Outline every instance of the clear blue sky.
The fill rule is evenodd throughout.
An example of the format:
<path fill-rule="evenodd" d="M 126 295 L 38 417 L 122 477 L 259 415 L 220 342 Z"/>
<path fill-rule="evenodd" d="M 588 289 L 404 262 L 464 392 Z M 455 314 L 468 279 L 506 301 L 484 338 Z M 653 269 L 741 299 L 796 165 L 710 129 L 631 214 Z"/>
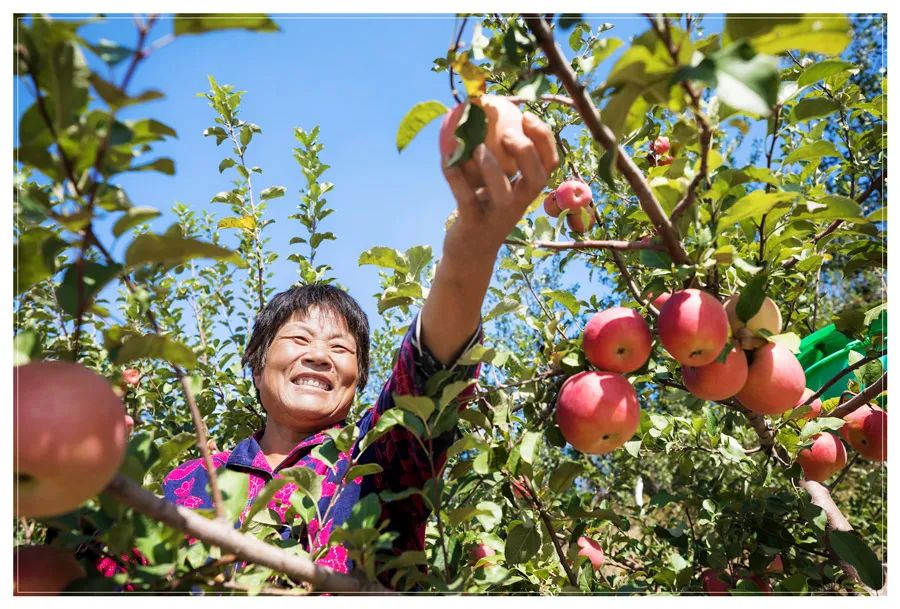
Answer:
<path fill-rule="evenodd" d="M 322 178 L 337 185 L 327 198 L 334 212 L 320 228 L 334 232 L 339 240 L 322 244 L 317 262 L 332 265 L 334 274 L 361 303 L 374 324 L 379 320 L 373 295 L 378 289 L 377 268 L 356 266 L 359 252 L 379 244 L 403 250 L 415 244 L 429 244 L 439 256 L 445 219 L 455 204 L 440 172 L 437 145 L 437 121 L 428 126 L 401 155 L 395 149 L 395 134 L 403 116 L 414 104 L 431 98 L 452 105 L 447 74 L 431 72 L 432 60 L 444 54 L 454 33 L 454 16 L 273 16 L 283 31 L 269 34 L 232 31 L 180 37 L 141 64 L 129 90 L 132 94 L 151 87 L 161 89 L 167 98 L 122 111 L 123 118 L 153 117 L 176 129 L 179 138 L 156 146 L 157 155 L 175 159 L 176 176 L 137 172 L 117 177 L 136 205 L 152 205 L 165 213 L 151 225 L 160 232 L 174 221 L 169 209 L 175 201 L 212 211 L 220 218 L 230 214 L 227 205 L 208 203 L 215 193 L 230 188 L 231 171 L 220 176 L 216 167 L 228 150 L 200 133 L 213 123 L 213 112 L 197 93 L 208 90 L 207 75 L 244 91 L 242 117 L 263 127 L 249 149 L 248 164 L 263 167 L 262 179 L 254 177 L 255 190 L 278 184 L 287 187 L 287 196 L 270 202 L 268 217 L 277 219 L 269 231 L 271 247 L 283 257 L 274 267 L 276 289 L 285 289 L 296 280 L 295 266 L 283 258 L 305 246 L 287 244 L 301 226 L 285 217 L 294 212 L 304 180 L 291 154 L 294 127 L 321 126 L 322 160 L 331 166 Z M 82 28 L 84 37 L 95 42 L 102 37 L 132 46 L 137 36 L 131 16 L 122 15 Z M 604 21 L 616 24 L 611 34 L 624 40 L 646 29 L 646 19 L 610 14 L 590 19 L 595 26 Z M 587 286 L 587 272 L 571 264 L 568 278 L 583 284 L 579 296 L 586 297 L 600 286 Z M 164 19 L 153 30 L 150 41 L 170 32 L 172 21 Z M 32 101 L 19 83 L 17 113 L 25 110 Z M 628 44 L 598 69 L 600 79 Z M 120 259 L 129 239 L 122 239 L 113 254 Z M 470 41 L 474 22 L 470 18 L 463 40 Z M 110 243 L 110 234 L 102 222 L 100 236 Z M 706 22 L 709 29 L 719 29 L 715 17 Z M 116 69 L 120 80 L 123 64 Z"/>

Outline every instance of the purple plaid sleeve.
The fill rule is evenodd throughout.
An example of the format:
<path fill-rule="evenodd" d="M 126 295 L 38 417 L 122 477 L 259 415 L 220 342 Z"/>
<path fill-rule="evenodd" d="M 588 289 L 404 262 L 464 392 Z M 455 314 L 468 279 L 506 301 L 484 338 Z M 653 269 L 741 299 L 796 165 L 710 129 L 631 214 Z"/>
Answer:
<path fill-rule="evenodd" d="M 455 427 L 436 438 L 424 441 L 425 450 L 414 435 L 404 427 L 396 426 L 372 445 L 359 462 L 373 462 L 382 466 L 383 472 L 365 478 L 363 492 L 399 491 L 409 488 L 422 488 L 429 479 L 440 475 L 446 460 L 446 452 L 456 437 L 457 431 Z M 480 365 L 454 365 L 446 368 L 432 355 L 420 340 L 421 333 L 420 320 L 417 316 L 401 343 L 391 376 L 385 384 L 375 405 L 368 414 L 372 417 L 370 425 L 374 426 L 382 414 L 395 405 L 394 396 L 424 396 L 427 381 L 436 373 L 446 370 L 450 372 L 447 382 L 478 378 Z M 413 495 L 407 498 L 382 504 L 382 518 L 389 521 L 389 529 L 399 534 L 393 548 L 397 553 L 408 550 L 424 550 L 425 525 L 430 512 L 420 495 Z M 462 352 L 481 342 L 483 334 L 480 325 Z"/>

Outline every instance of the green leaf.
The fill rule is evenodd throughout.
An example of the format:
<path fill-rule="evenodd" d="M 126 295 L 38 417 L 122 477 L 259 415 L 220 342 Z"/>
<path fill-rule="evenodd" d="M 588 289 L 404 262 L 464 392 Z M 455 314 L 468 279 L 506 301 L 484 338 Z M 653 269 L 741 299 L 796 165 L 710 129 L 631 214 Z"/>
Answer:
<path fill-rule="evenodd" d="M 519 440 L 519 449 L 522 460 L 529 464 L 533 464 L 536 448 L 537 450 L 537 442 L 542 436 L 542 434 L 538 432 L 530 431 L 523 433 Z"/>
<path fill-rule="evenodd" d="M 854 70 L 854 64 L 838 60 L 824 60 L 808 67 L 802 72 L 797 80 L 797 85 L 801 88 L 815 83 L 837 73 L 849 70 Z"/>
<path fill-rule="evenodd" d="M 49 228 L 35 227 L 21 232 L 15 246 L 13 259 L 15 263 L 15 287 L 16 295 L 20 294 L 34 285 L 56 274 L 56 256 L 66 247 L 67 243 L 58 237 L 57 233 Z"/>
<path fill-rule="evenodd" d="M 15 335 L 13 343 L 13 366 L 20 366 L 36 359 L 40 359 L 42 351 L 42 347 L 39 335 L 35 331 L 29 330 L 23 330 Z"/>
<path fill-rule="evenodd" d="M 236 162 L 230 157 L 226 157 L 219 163 L 218 170 L 220 174 L 226 169 L 235 166 Z"/>
<path fill-rule="evenodd" d="M 138 225 L 149 221 L 161 215 L 159 211 L 150 207 L 131 207 L 115 223 L 112 230 L 114 236 L 119 237 L 130 229 Z"/>
<path fill-rule="evenodd" d="M 447 167 L 455 167 L 466 161 L 470 160 L 475 148 L 483 142 L 487 134 L 487 121 L 484 109 L 467 101 L 461 115 L 454 134 L 457 144 L 456 149 L 446 164 Z"/>
<path fill-rule="evenodd" d="M 793 109 L 791 116 L 794 122 L 801 122 L 823 117 L 827 116 L 840 109 L 840 104 L 832 99 L 821 97 L 808 97 L 799 101 Z"/>
<path fill-rule="evenodd" d="M 584 468 L 581 464 L 574 462 L 563 462 L 554 470 L 550 477 L 549 484 L 550 490 L 557 494 L 563 493 L 568 489 L 578 476 L 584 472 Z"/>
<path fill-rule="evenodd" d="M 747 42 L 738 42 L 703 59 L 697 66 L 681 68 L 673 77 L 674 82 L 686 79 L 703 81 L 716 88 L 716 92 L 721 101 L 736 109 L 762 116 L 768 115 L 778 99 L 779 82 L 777 65 L 773 59 L 764 55 L 759 55 Z"/>
<path fill-rule="evenodd" d="M 221 470 L 217 473 L 217 481 L 223 497 L 224 502 L 223 506 L 228 517 L 233 521 L 237 521 L 240 515 L 247 503 L 248 495 L 248 486 L 246 473 L 225 468 Z"/>
<path fill-rule="evenodd" d="M 186 432 L 182 432 L 161 444 L 158 448 L 159 454 L 158 458 L 148 469 L 148 475 L 161 474 L 167 472 L 172 463 L 191 447 L 196 445 L 197 439 L 194 433 Z M 145 478 L 145 485 L 149 482 Z"/>
<path fill-rule="evenodd" d="M 763 190 L 756 190 L 737 200 L 719 220 L 719 228 L 724 228 L 747 219 L 758 219 L 773 209 L 776 205 L 796 199 L 798 195 L 793 192 L 771 192 L 767 193 Z"/>
<path fill-rule="evenodd" d="M 633 440 L 625 443 L 624 447 L 627 453 L 636 459 L 641 448 L 642 440 Z"/>
<path fill-rule="evenodd" d="M 354 480 L 359 477 L 362 477 L 383 472 L 383 468 L 379 464 L 373 463 L 367 463 L 369 464 L 356 465 L 350 468 L 345 475 L 345 480 Z"/>
<path fill-rule="evenodd" d="M 125 266 L 129 269 L 148 263 L 169 264 L 179 264 L 193 258 L 208 258 L 228 261 L 243 269 L 247 265 L 236 252 L 211 243 L 203 242 L 190 238 L 172 235 L 148 234 L 139 235 L 129 246 L 125 255 Z"/>
<path fill-rule="evenodd" d="M 768 337 L 768 341 L 779 344 L 787 348 L 794 353 L 800 353 L 800 347 L 801 339 L 796 333 L 784 333 L 776 335 Z"/>
<path fill-rule="evenodd" d="M 398 152 L 401 152 L 425 126 L 435 119 L 448 113 L 448 108 L 440 102 L 432 100 L 416 104 L 413 108 L 409 110 L 400 123 L 396 137 L 396 144 Z"/>
<path fill-rule="evenodd" d="M 783 159 L 782 164 L 786 165 L 803 160 L 818 159 L 824 157 L 834 157 L 841 158 L 842 154 L 837 149 L 832 142 L 825 140 L 818 140 L 816 142 L 802 146 L 793 150 L 788 156 Z"/>
<path fill-rule="evenodd" d="M 490 501 L 481 501 L 476 506 L 477 511 L 475 515 L 476 520 L 481 524 L 485 531 L 492 531 L 499 525 L 503 517 L 503 511 L 501 506 L 494 502 Z"/>
<path fill-rule="evenodd" d="M 757 274 L 751 278 L 743 289 L 741 290 L 739 299 L 736 306 L 736 313 L 739 320 L 745 323 L 757 314 L 766 296 L 764 290 L 767 278 L 765 274 Z"/>
<path fill-rule="evenodd" d="M 859 203 L 847 197 L 839 195 L 826 195 L 816 199 L 816 203 L 819 208 L 812 211 L 806 211 L 795 214 L 793 219 L 828 220 L 834 220 L 838 219 L 847 220 L 863 220 L 863 211 Z"/>
<path fill-rule="evenodd" d="M 239 217 L 230 217 L 224 218 L 218 222 L 217 227 L 221 229 L 223 228 L 232 229 L 238 229 L 250 232 L 254 230 L 257 226 L 256 219 L 250 215 Z"/>
<path fill-rule="evenodd" d="M 830 544 L 839 558 L 853 566 L 857 571 L 863 583 L 872 589 L 879 590 L 883 587 L 884 583 L 883 571 L 881 562 L 868 544 L 855 533 L 850 531 L 843 531 L 831 530 L 828 534 Z"/>
<path fill-rule="evenodd" d="M 532 523 L 516 523 L 512 527 L 508 532 L 505 547 L 505 556 L 509 564 L 521 564 L 531 560 L 541 547 L 541 538 L 540 531 Z"/>
<path fill-rule="evenodd" d="M 115 364 L 123 365 L 132 361 L 145 358 L 152 359 L 160 359 L 187 368 L 192 368 L 196 366 L 196 356 L 190 348 L 182 343 L 166 336 L 152 335 L 134 336 L 127 339 L 118 351 L 115 358 Z"/>
<path fill-rule="evenodd" d="M 161 158 L 142 165 L 131 166 L 127 168 L 127 171 L 137 171 L 141 172 L 146 171 L 157 171 L 167 175 L 175 175 L 175 168 L 174 161 L 169 158 Z"/>
<path fill-rule="evenodd" d="M 94 298 L 106 284 L 110 282 L 122 272 L 122 266 L 118 264 L 106 265 L 89 261 L 84 261 L 80 274 L 75 262 L 67 268 L 62 281 L 55 293 L 60 306 L 66 313 L 74 317 L 78 315 L 79 301 L 82 305 L 82 311 L 87 311 Z M 79 277 L 82 281 L 79 295 Z"/>
<path fill-rule="evenodd" d="M 278 492 L 291 481 L 289 479 L 281 477 L 268 481 L 252 502 L 244 518 L 241 529 L 246 531 L 256 515 L 262 510 L 268 506 Z"/>
<path fill-rule="evenodd" d="M 373 265 L 383 268 L 387 268 L 403 272 L 408 272 L 409 268 L 407 259 L 402 253 L 394 249 L 386 247 L 376 246 L 360 254 L 358 261 L 358 265 Z"/>
<path fill-rule="evenodd" d="M 264 189 L 260 194 L 260 200 L 268 200 L 281 197 L 286 193 L 286 188 L 282 186 L 275 186 Z"/>
<path fill-rule="evenodd" d="M 110 67 L 114 67 L 131 56 L 134 51 L 127 47 L 122 46 L 118 43 L 101 37 L 96 43 L 87 45 L 100 59 Z"/>
<path fill-rule="evenodd" d="M 434 401 L 431 398 L 423 396 L 408 396 L 394 395 L 394 399 L 396 407 L 412 412 L 424 422 L 427 422 L 429 417 L 435 409 Z"/>
<path fill-rule="evenodd" d="M 793 15 L 772 19 L 762 19 L 772 24 L 751 37 L 751 43 L 761 53 L 775 54 L 790 50 L 797 50 L 828 55 L 840 55 L 850 42 L 852 37 L 852 27 L 846 15 L 832 14 L 821 15 L 807 14 L 800 16 Z"/>
<path fill-rule="evenodd" d="M 200 34 L 213 31 L 232 29 L 243 29 L 258 32 L 277 32 L 281 30 L 274 21 L 264 14 L 252 14 L 248 13 L 230 14 L 221 13 L 211 14 L 176 14 L 174 21 L 173 32 L 175 36 L 194 34 Z"/>
<path fill-rule="evenodd" d="M 565 307 L 573 315 L 578 315 L 581 308 L 579 301 L 576 295 L 570 291 L 560 290 L 548 290 L 546 289 L 541 291 L 542 295 L 548 298 L 548 300 L 557 302 Z"/>

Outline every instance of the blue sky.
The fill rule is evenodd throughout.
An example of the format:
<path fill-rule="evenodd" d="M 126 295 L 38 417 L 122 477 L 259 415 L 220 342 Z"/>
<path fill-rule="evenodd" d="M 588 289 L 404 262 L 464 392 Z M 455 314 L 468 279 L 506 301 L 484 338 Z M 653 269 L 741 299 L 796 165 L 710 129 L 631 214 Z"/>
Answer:
<path fill-rule="evenodd" d="M 455 205 L 440 172 L 437 145 L 438 121 L 428 126 L 401 155 L 395 148 L 395 135 L 402 118 L 415 103 L 433 98 L 451 106 L 447 74 L 431 72 L 432 60 L 444 54 L 454 33 L 454 16 L 273 16 L 283 31 L 268 34 L 231 31 L 180 37 L 142 63 L 128 91 L 133 94 L 148 88 L 161 88 L 167 98 L 122 111 L 123 118 L 153 117 L 173 127 L 180 136 L 155 148 L 158 155 L 172 157 L 176 163 L 176 176 L 153 173 L 125 174 L 117 178 L 136 205 L 150 205 L 166 213 L 152 224 L 153 230 L 162 231 L 174 220 L 168 209 L 176 202 L 210 210 L 220 218 L 230 215 L 227 205 L 208 203 L 217 192 L 230 188 L 231 171 L 220 176 L 216 167 L 228 151 L 200 134 L 213 123 L 213 112 L 197 93 L 208 90 L 208 74 L 245 92 L 240 116 L 263 127 L 249 149 L 247 163 L 264 168 L 261 178 L 254 177 L 255 191 L 277 184 L 287 187 L 287 196 L 271 201 L 267 216 L 277 221 L 269 230 L 270 246 L 283 257 L 274 267 L 276 289 L 288 288 L 297 278 L 294 265 L 283 258 L 307 246 L 288 245 L 290 238 L 299 234 L 300 224 L 285 217 L 293 213 L 305 182 L 291 154 L 294 127 L 321 126 L 322 160 L 331 166 L 322 178 L 337 185 L 327 198 L 334 212 L 320 228 L 334 232 L 339 240 L 322 244 L 316 262 L 332 265 L 334 275 L 359 300 L 373 322 L 379 319 L 373 294 L 378 291 L 377 268 L 356 266 L 359 253 L 378 244 L 403 250 L 416 244 L 428 244 L 440 255 L 444 221 Z M 84 27 L 81 33 L 92 42 L 104 37 L 131 46 L 137 37 L 131 15 L 121 15 Z M 590 19 L 595 26 L 604 21 L 616 24 L 609 34 L 625 40 L 647 28 L 644 18 L 610 15 Z M 160 19 L 149 40 L 171 32 L 172 20 Z M 586 271 L 570 264 L 569 280 L 587 283 Z M 32 100 L 19 84 L 17 113 L 26 109 Z M 627 44 L 597 70 L 601 79 Z M 121 259 L 128 240 L 122 238 L 113 253 Z M 474 22 L 470 18 L 463 40 L 470 41 Z M 110 233 L 101 222 L 101 237 L 110 243 Z M 583 298 L 600 287 L 588 286 L 579 293 Z M 118 81 L 125 64 L 117 68 Z M 713 18 L 706 25 L 716 29 Z"/>

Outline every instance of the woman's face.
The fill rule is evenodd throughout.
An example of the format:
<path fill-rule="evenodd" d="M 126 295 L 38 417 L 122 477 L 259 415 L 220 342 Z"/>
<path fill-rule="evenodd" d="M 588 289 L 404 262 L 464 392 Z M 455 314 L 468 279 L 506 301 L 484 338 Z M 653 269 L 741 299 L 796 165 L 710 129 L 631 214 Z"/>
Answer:
<path fill-rule="evenodd" d="M 262 404 L 270 420 L 293 431 L 315 433 L 345 418 L 353 401 L 358 379 L 357 344 L 341 315 L 314 306 L 304 314 L 296 313 L 280 328 L 268 350 L 264 367 L 261 373 L 254 376 Z"/>

